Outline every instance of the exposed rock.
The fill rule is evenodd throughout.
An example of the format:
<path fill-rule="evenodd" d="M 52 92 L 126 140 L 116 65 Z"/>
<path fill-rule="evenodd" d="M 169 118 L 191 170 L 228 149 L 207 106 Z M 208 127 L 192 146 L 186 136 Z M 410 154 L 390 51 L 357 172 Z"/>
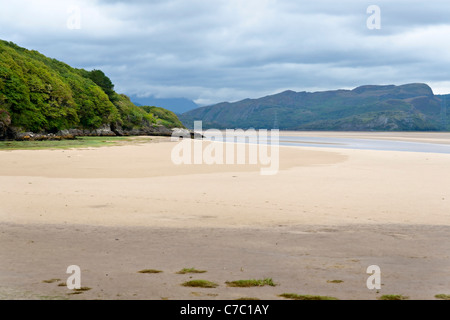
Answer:
<path fill-rule="evenodd" d="M 70 135 L 77 136 L 83 136 L 84 134 L 83 130 L 79 129 L 69 129 L 68 131 Z"/>
<path fill-rule="evenodd" d="M 110 125 L 106 125 L 102 127 L 93 131 L 91 135 L 98 136 L 116 136 L 116 134 L 111 130 L 111 126 Z"/>
<path fill-rule="evenodd" d="M 191 132 L 189 130 L 180 128 L 175 128 L 173 129 L 172 130 L 172 137 L 177 138 L 182 138 L 186 139 L 187 138 L 191 138 Z"/>
<path fill-rule="evenodd" d="M 58 132 L 57 135 L 60 136 L 66 136 L 70 135 L 70 134 L 69 130 L 62 130 Z"/>
<path fill-rule="evenodd" d="M 121 127 L 115 124 L 111 124 L 110 128 L 112 129 L 110 130 L 114 132 L 116 136 L 124 136 L 124 132 Z"/>
<path fill-rule="evenodd" d="M 60 140 L 65 139 L 75 139 L 76 137 L 89 136 L 168 136 L 168 137 L 172 136 L 172 131 L 166 127 L 162 126 L 147 126 L 139 128 L 139 129 L 125 130 L 119 127 L 114 127 L 108 125 L 95 130 L 81 129 L 77 129 L 61 130 L 55 134 L 51 133 L 41 133 L 27 132 L 20 128 L 9 126 L 10 121 L 0 121 L 0 139 L 8 139 L 22 141 Z"/>
<path fill-rule="evenodd" d="M 170 135 L 174 138 L 191 139 L 197 139 L 201 140 L 205 137 L 202 134 L 188 130 L 189 129 L 179 128 L 175 128 L 173 129 L 172 130 L 172 135 Z"/>
<path fill-rule="evenodd" d="M 167 128 L 168 127 L 162 126 L 157 126 L 152 128 L 156 130 L 155 131 L 154 133 L 167 136 L 171 136 L 172 134 L 172 130 Z"/>
<path fill-rule="evenodd" d="M 14 140 L 21 141 L 47 141 L 45 140 L 52 141 L 67 140 L 71 139 L 75 139 L 75 136 L 74 136 L 70 134 L 64 134 L 56 133 L 58 134 L 48 133 L 41 133 L 37 134 L 32 132 L 22 132 L 18 130 L 15 128 L 10 138 Z"/>
<path fill-rule="evenodd" d="M 111 131 L 113 131 L 116 136 L 171 136 L 173 132 L 169 129 L 163 126 L 155 126 L 151 125 L 149 126 L 143 126 L 139 128 L 135 129 L 127 130 L 121 128 L 117 126 L 111 126 Z"/>
<path fill-rule="evenodd" d="M 191 139 L 202 139 L 205 137 L 201 134 L 187 129 L 179 128 L 176 128 L 172 129 L 172 137 L 176 138 Z"/>

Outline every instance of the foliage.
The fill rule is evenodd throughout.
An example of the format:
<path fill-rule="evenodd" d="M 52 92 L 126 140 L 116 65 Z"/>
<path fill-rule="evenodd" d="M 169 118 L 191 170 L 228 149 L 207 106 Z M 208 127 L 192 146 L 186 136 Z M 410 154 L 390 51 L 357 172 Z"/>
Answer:
<path fill-rule="evenodd" d="M 93 70 L 90 72 L 88 72 L 88 77 L 104 91 L 112 102 L 115 98 L 114 85 L 110 79 L 100 70 Z"/>
<path fill-rule="evenodd" d="M 268 278 L 267 279 L 257 280 L 253 279 L 249 280 L 241 280 L 229 282 L 225 283 L 230 287 L 254 287 L 271 286 L 276 286 L 272 279 Z"/>
<path fill-rule="evenodd" d="M 9 126 L 11 121 L 9 113 L 5 110 L 0 109 L 0 123 L 5 126 Z"/>
<path fill-rule="evenodd" d="M 408 298 L 407 296 L 399 295 L 384 295 L 380 297 L 379 300 L 407 300 Z"/>
<path fill-rule="evenodd" d="M 127 96 L 117 94 L 114 90 L 114 83 L 100 70 L 87 71 L 82 69 L 75 69 L 60 61 L 46 57 L 38 52 L 22 48 L 13 43 L 0 40 L 0 120 L 5 128 L 6 119 L 10 119 L 10 125 L 28 131 L 39 133 L 55 133 L 61 130 L 70 129 L 86 129 L 93 130 L 112 125 L 121 127 L 126 130 L 137 129 L 143 126 L 153 126 L 158 122 L 163 125 L 173 126 L 182 126 L 175 114 L 160 108 L 155 108 L 150 111 L 141 108 L 134 105 Z"/>
<path fill-rule="evenodd" d="M 126 95 L 120 94 L 115 94 L 114 100 L 114 104 L 119 112 L 119 118 L 118 123 L 122 128 L 126 130 L 131 130 L 143 126 L 148 126 L 156 123 L 155 116 L 151 113 L 147 112 L 143 109 L 134 105 Z"/>
<path fill-rule="evenodd" d="M 145 270 L 138 271 L 138 273 L 147 274 L 158 274 L 164 272 L 160 270 L 150 269 L 143 269 Z"/>
<path fill-rule="evenodd" d="M 218 284 L 215 283 L 210 281 L 204 280 L 193 280 L 183 283 L 182 285 L 186 287 L 191 287 L 210 288 L 214 288 L 218 287 Z"/>
<path fill-rule="evenodd" d="M 79 137 L 72 140 L 68 139 L 35 141 L 31 140 L 17 141 L 0 141 L 0 151 L 9 150 L 34 150 L 57 149 L 91 148 L 114 146 L 129 141 L 130 137 L 110 137 L 92 136 L 87 137 Z"/>
<path fill-rule="evenodd" d="M 169 128 L 184 128 L 184 126 L 178 118 L 176 114 L 171 111 L 165 109 L 152 106 L 142 106 L 144 107 L 140 107 L 148 113 L 150 113 L 154 115 L 158 124 L 163 125 Z"/>
<path fill-rule="evenodd" d="M 208 271 L 202 270 L 198 270 L 194 268 L 185 268 L 176 273 L 179 274 L 192 274 L 205 273 Z"/>

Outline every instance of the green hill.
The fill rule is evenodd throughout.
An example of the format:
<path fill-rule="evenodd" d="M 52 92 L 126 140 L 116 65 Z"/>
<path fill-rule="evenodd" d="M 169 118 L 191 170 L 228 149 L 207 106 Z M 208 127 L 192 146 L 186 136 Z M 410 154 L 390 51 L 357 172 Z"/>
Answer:
<path fill-rule="evenodd" d="M 342 90 L 319 92 L 313 93 L 288 91 L 258 99 L 248 99 L 234 103 L 223 103 L 190 111 L 180 116 L 180 120 L 188 127 L 192 127 L 195 120 L 203 120 L 203 128 L 243 128 L 270 129 L 277 127 L 283 130 L 312 130 L 373 131 L 432 131 L 445 129 L 449 130 L 449 126 L 443 127 L 441 108 L 441 97 L 434 95 L 431 88 L 425 84 L 408 84 L 400 86 L 364 86 L 351 90 Z"/>
<path fill-rule="evenodd" d="M 47 57 L 36 51 L 32 51 L 19 47 L 13 43 L 0 40 L 0 138 L 17 138 L 25 133 L 52 134 L 72 133 L 76 135 L 107 135 L 170 134 L 170 128 L 182 125 L 176 116 L 171 113 L 159 110 L 153 114 L 152 110 L 135 106 L 127 96 L 116 93 L 110 79 L 100 70 L 87 71 L 82 69 L 75 69 L 64 63 Z"/>

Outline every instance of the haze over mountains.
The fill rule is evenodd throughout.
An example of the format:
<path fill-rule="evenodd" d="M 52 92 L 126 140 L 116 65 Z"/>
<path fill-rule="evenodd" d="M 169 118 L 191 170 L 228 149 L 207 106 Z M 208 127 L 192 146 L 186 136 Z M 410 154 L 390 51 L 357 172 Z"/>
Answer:
<path fill-rule="evenodd" d="M 179 117 L 186 127 L 192 128 L 194 121 L 201 120 L 205 129 L 212 128 L 221 129 L 244 128 L 267 129 L 278 128 L 282 130 L 326 130 L 349 131 L 429 131 L 448 130 L 450 122 L 449 115 L 443 107 L 444 96 L 436 96 L 428 85 L 419 83 L 400 85 L 372 85 L 362 86 L 352 90 L 337 90 L 311 93 L 288 91 L 257 99 L 247 99 L 233 103 L 226 102 L 193 110 L 185 113 Z M 450 94 L 446 100 L 450 100 Z"/>
<path fill-rule="evenodd" d="M 171 111 L 177 114 L 181 114 L 190 111 L 199 107 L 198 105 L 191 100 L 184 98 L 157 98 L 153 96 L 145 97 L 141 97 L 137 95 L 129 95 L 130 98 L 133 103 L 139 106 L 157 106 Z"/>

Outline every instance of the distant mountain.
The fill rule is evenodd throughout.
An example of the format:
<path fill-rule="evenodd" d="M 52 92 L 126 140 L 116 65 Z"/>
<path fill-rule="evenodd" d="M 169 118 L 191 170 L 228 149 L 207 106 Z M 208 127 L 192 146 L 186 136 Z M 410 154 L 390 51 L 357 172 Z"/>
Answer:
<path fill-rule="evenodd" d="M 258 99 L 248 99 L 233 103 L 222 103 L 193 110 L 183 114 L 179 118 L 187 127 L 192 128 L 194 120 L 202 120 L 204 128 L 226 129 L 239 128 L 271 129 L 277 127 L 282 130 L 326 130 L 349 131 L 434 131 L 444 129 L 448 130 L 450 111 L 446 113 L 446 121 L 443 121 L 442 96 L 436 96 L 428 85 L 417 83 L 398 86 L 390 85 L 379 86 L 375 85 L 362 86 L 352 90 L 342 90 L 318 92 L 313 93 L 288 91 Z"/>
<path fill-rule="evenodd" d="M 148 97 L 140 97 L 136 95 L 131 95 L 130 98 L 132 102 L 139 106 L 157 106 L 171 111 L 177 114 L 181 114 L 195 109 L 200 107 L 192 101 L 188 99 L 182 98 L 172 98 L 164 99 L 156 98 L 152 96 Z"/>

